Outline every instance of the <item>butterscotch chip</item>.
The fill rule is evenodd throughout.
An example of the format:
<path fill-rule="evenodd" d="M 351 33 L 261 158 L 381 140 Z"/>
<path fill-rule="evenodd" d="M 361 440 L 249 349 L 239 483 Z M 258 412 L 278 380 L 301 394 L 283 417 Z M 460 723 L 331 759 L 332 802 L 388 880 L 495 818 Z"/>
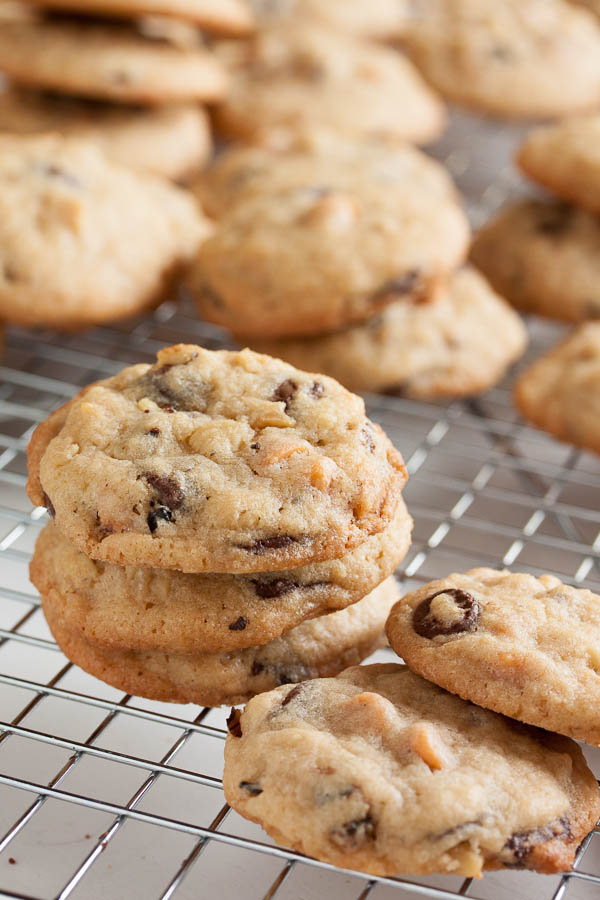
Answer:
<path fill-rule="evenodd" d="M 381 429 L 367 420 L 363 401 L 329 378 L 302 372 L 283 362 L 251 352 L 209 351 L 195 346 L 180 345 L 159 351 L 156 365 L 136 365 L 87 389 L 36 429 L 29 446 L 29 496 L 38 505 L 53 504 L 58 530 L 91 557 L 125 565 L 173 568 L 186 572 L 261 572 L 287 569 L 339 557 L 381 531 L 393 520 L 407 475 L 401 457 Z M 328 460 L 335 465 L 327 491 L 312 483 L 313 468 L 319 460 Z M 306 452 L 289 454 L 274 462 L 274 450 L 291 442 L 305 446 Z M 206 427 L 211 439 L 198 451 L 198 437 Z"/>
<path fill-rule="evenodd" d="M 570 869 L 582 838 L 594 827 L 600 810 L 598 786 L 578 746 L 567 738 L 526 726 L 452 696 L 399 664 L 363 666 L 349 669 L 334 679 L 321 679 L 275 690 L 252 699 L 228 735 L 225 750 L 224 788 L 228 803 L 243 816 L 262 825 L 278 843 L 338 866 L 380 875 L 439 873 L 478 877 L 487 869 L 526 868 L 548 873 Z"/>
<path fill-rule="evenodd" d="M 116 649 L 97 644 L 81 631 L 71 629 L 65 622 L 65 612 L 71 601 L 54 591 L 42 597 L 43 610 L 53 634 L 64 653 L 86 671 L 125 692 L 157 700 L 211 706 L 238 704 L 263 691 L 270 690 L 279 685 L 334 675 L 349 665 L 355 665 L 382 645 L 383 626 L 390 609 L 398 596 L 397 585 L 392 577 L 385 581 L 364 598 L 348 608 L 305 622 L 266 644 L 228 652 L 179 654 L 166 650 L 141 651 Z M 236 626 L 243 631 L 245 622 L 240 616 Z"/>
<path fill-rule="evenodd" d="M 413 671 L 444 688 L 479 705 L 536 726 L 594 744 L 600 744 L 599 688 L 600 640 L 600 598 L 589 590 L 573 588 L 550 574 L 537 578 L 531 575 L 482 568 L 434 581 L 405 596 L 393 609 L 386 628 L 391 645 Z"/>
<path fill-rule="evenodd" d="M 83 327 L 130 316 L 166 298 L 170 285 L 209 230 L 210 226 L 188 193 L 150 174 L 133 171 L 109 162 L 91 142 L 50 136 L 38 137 L 0 136 L 0 318 L 23 325 L 68 328 Z"/>
<path fill-rule="evenodd" d="M 535 425 L 562 440 L 596 452 L 600 452 L 600 419 L 598 413 L 600 406 L 600 322 L 590 322 L 578 327 L 562 342 L 550 350 L 527 369 L 515 385 L 515 401 L 523 416 Z"/>

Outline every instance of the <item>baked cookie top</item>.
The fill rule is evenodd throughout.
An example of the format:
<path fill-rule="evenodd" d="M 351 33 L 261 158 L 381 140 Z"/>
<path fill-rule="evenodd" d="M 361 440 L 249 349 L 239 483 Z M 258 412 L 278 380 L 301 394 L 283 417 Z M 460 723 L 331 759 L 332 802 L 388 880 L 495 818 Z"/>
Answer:
<path fill-rule="evenodd" d="M 525 173 L 563 198 L 596 214 L 600 212 L 600 114 L 570 118 L 554 124 L 536 128 L 529 133 L 518 151 L 517 160 L 521 168 Z"/>
<path fill-rule="evenodd" d="M 241 0 L 87 0 L 83 3 L 78 0 L 25 0 L 26 3 L 36 7 L 47 7 L 53 11 L 62 10 L 79 15 L 121 17 L 126 19 L 148 16 L 164 16 L 195 23 L 207 31 L 223 35 L 244 36 L 253 30 L 253 18 L 249 5 Z"/>
<path fill-rule="evenodd" d="M 188 104 L 147 108 L 130 108 L 106 103 L 12 88 L 0 91 L 0 133 L 30 135 L 53 131 L 68 137 L 78 137 L 93 140 L 112 161 L 134 168 L 143 169 L 174 180 L 182 180 L 202 167 L 211 155 L 212 143 L 208 116 L 200 106 Z"/>
<path fill-rule="evenodd" d="M 448 284 L 432 302 L 416 304 L 395 301 L 366 323 L 324 336 L 286 341 L 254 342 L 256 349 L 281 358 L 295 365 L 321 371 L 335 378 L 350 390 L 391 393 L 418 398 L 465 395 L 481 392 L 493 386 L 504 373 L 507 367 L 523 353 L 527 342 L 527 331 L 521 319 L 474 269 L 466 267 L 453 274 Z"/>
<path fill-rule="evenodd" d="M 283 19 L 292 28 L 296 22 L 312 22 L 364 38 L 387 39 L 401 37 L 406 30 L 411 13 L 410 0 L 372 0 L 368 4 L 361 0 L 280 0 L 251 0 L 250 4 L 261 27 Z"/>
<path fill-rule="evenodd" d="M 600 598 L 589 590 L 572 588 L 549 574 L 540 577 L 482 568 L 434 581 L 405 596 L 393 609 L 386 628 L 391 645 L 413 671 L 470 701 L 525 722 L 595 744 L 600 744 L 600 718 L 597 711 L 600 699 Z"/>
<path fill-rule="evenodd" d="M 130 315 L 163 298 L 170 279 L 195 250 L 211 228 L 190 195 L 159 178 L 112 164 L 89 141 L 64 139 L 55 135 L 36 137 L 0 136 L 0 317 L 19 324 L 75 327 L 94 324 Z"/>
<path fill-rule="evenodd" d="M 595 17 L 588 12 L 562 0 L 445 0 L 420 0 L 407 40 L 410 54 L 428 80 L 445 96 L 457 102 L 497 115 L 512 117 L 546 117 L 566 115 L 597 107 L 600 93 L 600 28 Z"/>
<path fill-rule="evenodd" d="M 514 305 L 523 311 L 566 321 L 576 322 L 600 316 L 600 293 L 597 288 L 600 277 L 600 223 L 597 217 L 562 202 L 526 199 L 504 209 L 476 234 L 471 251 L 471 260 L 487 277 L 495 289 Z"/>
<path fill-rule="evenodd" d="M 296 171 L 292 160 L 273 161 L 272 175 L 250 177 L 247 190 L 220 221 L 213 236 L 203 245 L 190 271 L 189 282 L 201 316 L 245 336 L 264 338 L 317 334 L 371 318 L 379 309 L 397 300 L 411 301 L 431 298 L 442 279 L 464 259 L 470 235 L 469 224 L 447 176 L 415 150 L 375 153 L 381 164 L 367 162 L 362 172 L 357 151 L 353 161 L 340 161 L 338 173 L 332 172 L 334 162 L 323 157 L 312 166 L 306 159 Z M 273 186 L 259 193 L 260 184 Z M 231 190 L 225 178 L 225 195 Z"/>
<path fill-rule="evenodd" d="M 394 516 L 407 473 L 400 456 L 381 429 L 366 418 L 363 401 L 331 379 L 298 371 L 285 363 L 250 352 L 209 351 L 195 346 L 178 345 L 158 352 L 156 365 L 138 365 L 93 386 L 36 429 L 30 444 L 30 496 L 34 503 L 52 505 L 59 530 L 89 556 L 126 565 L 146 565 L 189 572 L 224 571 L 231 573 L 286 569 L 339 556 L 385 528 Z"/>
<path fill-rule="evenodd" d="M 210 654 L 175 654 L 171 652 L 121 650 L 96 644 L 88 638 L 87 632 L 69 629 L 64 616 L 70 602 L 53 592 L 42 599 L 44 613 L 58 643 L 69 658 L 83 669 L 126 692 L 165 701 L 213 706 L 230 705 L 245 702 L 257 693 L 308 679 L 335 675 L 350 665 L 355 665 L 382 645 L 384 624 L 391 607 L 398 597 L 398 586 L 393 579 L 388 579 L 351 607 L 306 622 L 268 643 L 231 652 L 217 652 Z"/>
<path fill-rule="evenodd" d="M 217 125 L 226 136 L 251 143 L 283 148 L 292 143 L 296 134 L 307 127 L 320 126 L 353 139 L 393 137 L 419 143 L 428 143 L 438 138 L 445 127 L 446 115 L 444 106 L 408 60 L 395 50 L 354 39 L 350 36 L 311 24 L 295 23 L 293 27 L 284 25 L 261 30 L 254 39 L 242 45 L 226 48 L 224 55 L 231 67 L 232 84 L 225 100 L 217 109 Z"/>
<path fill-rule="evenodd" d="M 459 202 L 458 191 L 446 168 L 416 148 L 406 144 L 376 140 L 352 141 L 315 127 L 297 135 L 292 146 L 281 153 L 266 148 L 235 145 L 217 156 L 212 165 L 198 176 L 192 187 L 208 214 L 221 219 L 236 206 L 250 199 L 281 194 L 298 189 L 317 191 L 365 189 L 378 190 L 388 195 L 393 193 L 400 205 L 407 198 L 407 185 L 412 185 L 433 202 Z"/>
<path fill-rule="evenodd" d="M 0 69 L 16 84 L 80 96 L 128 103 L 153 104 L 204 101 L 214 101 L 222 98 L 227 88 L 225 69 L 215 55 L 203 47 L 185 48 L 161 39 L 153 40 L 134 25 L 113 23 L 102 24 L 41 17 L 27 20 L 3 23 L 0 32 Z"/>
<path fill-rule="evenodd" d="M 224 789 L 228 803 L 241 814 L 261 824 L 275 840 L 296 850 L 342 867 L 386 875 L 437 872 L 478 877 L 484 868 L 517 867 L 553 872 L 570 868 L 582 837 L 594 826 L 600 809 L 598 788 L 578 746 L 567 738 L 535 730 L 468 703 L 419 678 L 404 666 L 391 664 L 352 668 L 335 678 L 306 682 L 293 688 L 282 687 L 253 699 L 242 714 L 232 711 L 225 751 Z"/>
<path fill-rule="evenodd" d="M 590 322 L 580 326 L 563 341 L 532 364 L 522 375 L 515 386 L 515 401 L 523 416 L 538 427 L 549 432 L 559 439 L 600 453 L 600 322 Z"/>
<path fill-rule="evenodd" d="M 90 641 L 103 646 L 129 650 L 161 650 L 180 654 L 225 653 L 271 641 L 308 619 L 342 609 L 360 600 L 391 574 L 404 557 L 410 545 L 412 522 L 401 497 L 395 515 L 387 527 L 338 559 L 307 565 L 296 569 L 236 576 L 224 574 L 186 574 L 172 570 L 119 566 L 89 558 L 63 537 L 54 523 L 49 523 L 38 537 L 29 575 L 42 596 L 60 598 L 62 623 L 71 630 L 79 631 Z"/>

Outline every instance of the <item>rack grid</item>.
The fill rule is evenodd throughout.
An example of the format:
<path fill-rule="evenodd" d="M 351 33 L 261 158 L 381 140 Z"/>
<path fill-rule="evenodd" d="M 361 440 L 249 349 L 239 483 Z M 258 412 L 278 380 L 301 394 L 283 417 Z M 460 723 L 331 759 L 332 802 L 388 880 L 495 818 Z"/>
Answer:
<path fill-rule="evenodd" d="M 212 900 L 217 897 L 265 900 L 368 900 L 471 897 L 480 900 L 590 900 L 600 893 L 600 828 L 582 844 L 574 870 L 561 878 L 518 872 L 491 873 L 480 882 L 449 877 L 384 879 L 338 869 L 275 846 L 258 827 L 243 820 L 225 804 L 221 783 L 225 711 L 156 703 L 124 695 L 83 673 L 65 659 L 51 639 L 26 571 L 35 538 L 46 519 L 43 509 L 31 509 L 24 492 L 26 443 L 35 425 L 82 386 L 137 361 L 150 361 L 161 346 L 184 339 L 215 348 L 227 345 L 223 332 L 198 321 L 185 297 L 138 320 L 73 336 L 9 329 L 0 369 L 0 897 L 24 900 Z M 549 570 L 572 583 L 600 591 L 600 460 L 522 425 L 512 405 L 510 378 L 482 398 L 434 405 L 385 396 L 367 396 L 370 415 L 382 424 L 405 457 L 411 477 L 404 496 L 415 521 L 414 544 L 398 575 L 407 587 L 479 565 L 506 565 L 537 574 Z M 465 193 L 476 225 L 506 196 L 523 189 L 509 162 L 519 131 L 456 114 L 444 142 L 432 152 L 447 163 Z M 519 369 L 562 334 L 558 326 L 531 322 L 531 347 Z M 600 752 L 585 747 L 590 765 L 600 773 Z M 392 658 L 388 649 L 376 658 Z"/>

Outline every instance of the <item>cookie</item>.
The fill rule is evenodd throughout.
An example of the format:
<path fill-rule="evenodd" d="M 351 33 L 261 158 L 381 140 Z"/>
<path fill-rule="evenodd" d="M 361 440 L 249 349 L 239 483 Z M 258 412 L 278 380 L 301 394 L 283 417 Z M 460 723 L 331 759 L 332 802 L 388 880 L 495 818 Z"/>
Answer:
<path fill-rule="evenodd" d="M 515 386 L 515 401 L 522 415 L 533 424 L 566 442 L 600 453 L 600 323 L 592 322 L 581 325 L 562 342 L 531 365 L 522 375 Z"/>
<path fill-rule="evenodd" d="M 56 11 L 61 10 L 83 16 L 113 17 L 131 19 L 149 16 L 165 16 L 193 23 L 212 33 L 235 36 L 245 36 L 253 30 L 253 17 L 247 4 L 241 0 L 85 0 L 84 4 L 76 0 L 24 0 L 27 4 Z"/>
<path fill-rule="evenodd" d="M 83 23 L 78 20 L 37 19 L 4 23 L 0 31 L 0 68 L 15 84 L 71 94 L 82 97 L 143 104 L 177 103 L 218 100 L 224 96 L 228 81 L 223 67 L 214 54 L 200 46 L 191 50 L 175 46 L 164 40 L 152 40 L 133 25 Z"/>
<path fill-rule="evenodd" d="M 600 114 L 568 119 L 552 125 L 536 128 L 529 133 L 519 150 L 517 160 L 523 172 L 566 200 L 584 208 L 595 214 L 600 213 Z"/>
<path fill-rule="evenodd" d="M 410 145 L 372 140 L 352 141 L 317 128 L 308 130 L 296 136 L 293 146 L 280 153 L 266 148 L 235 145 L 217 156 L 213 164 L 199 175 L 192 185 L 192 189 L 209 215 L 221 219 L 236 206 L 250 199 L 283 194 L 295 189 L 318 191 L 337 189 L 349 190 L 358 189 L 380 190 L 387 195 L 393 194 L 398 204 L 402 204 L 411 190 L 417 190 L 432 203 L 456 204 L 460 197 L 447 170 L 438 162 Z"/>
<path fill-rule="evenodd" d="M 367 420 L 363 401 L 328 378 L 301 372 L 282 362 L 250 352 L 209 351 L 195 346 L 180 345 L 159 351 L 155 366 L 135 365 L 91 387 L 36 429 L 29 447 L 29 495 L 34 503 L 45 505 L 54 513 L 59 530 L 90 557 L 126 565 L 174 568 L 184 572 L 260 572 L 292 568 L 338 557 L 384 529 L 394 516 L 407 475 L 401 457 L 381 429 Z"/>
<path fill-rule="evenodd" d="M 496 290 L 512 304 L 523 311 L 565 321 L 576 322 L 600 316 L 600 293 L 598 286 L 600 275 L 600 220 L 589 213 L 558 201 L 547 202 L 533 199 L 525 199 L 503 210 L 476 234 L 471 252 L 471 259 L 483 272 Z"/>
<path fill-rule="evenodd" d="M 245 702 L 253 695 L 280 685 L 337 674 L 349 665 L 355 665 L 382 645 L 383 627 L 390 609 L 398 597 L 398 585 L 391 577 L 353 606 L 302 624 L 268 644 L 227 653 L 184 655 L 158 651 L 131 651 L 111 649 L 94 644 L 79 632 L 70 630 L 65 623 L 64 612 L 65 602 L 55 593 L 42 597 L 43 610 L 54 637 L 67 657 L 89 673 L 125 692 L 156 700 L 212 706 L 229 705 Z"/>
<path fill-rule="evenodd" d="M 296 182 L 289 189 L 262 193 L 234 204 L 229 214 L 222 218 L 213 235 L 203 244 L 189 274 L 188 283 L 201 317 L 253 340 L 317 334 L 366 320 L 393 301 L 414 302 L 431 299 L 443 279 L 464 259 L 470 235 L 468 222 L 446 177 L 441 177 L 438 169 L 407 151 L 408 164 L 402 168 L 413 176 L 386 183 L 386 178 L 379 180 L 369 171 L 354 170 L 327 178 L 306 178 L 303 186 Z"/>
<path fill-rule="evenodd" d="M 597 108 L 600 94 L 600 27 L 592 14 L 561 0 L 457 0 L 418 0 L 414 23 L 407 36 L 408 51 L 429 82 L 450 100 L 495 115 L 518 118 L 557 117 Z"/>
<path fill-rule="evenodd" d="M 311 22 L 359 37 L 370 39 L 391 39 L 400 37 L 405 33 L 411 14 L 411 0 L 372 0 L 367 4 L 362 0 L 281 0 L 251 0 L 251 7 L 261 28 L 283 20 L 290 27 L 294 27 L 297 22 Z"/>
<path fill-rule="evenodd" d="M 362 325 L 321 337 L 293 340 L 255 343 L 256 348 L 298 366 L 325 373 L 335 378 L 351 390 L 399 394 L 420 399 L 474 394 L 489 389 L 499 381 L 509 365 L 523 354 L 527 341 L 527 332 L 520 318 L 490 287 L 474 269 L 463 268 L 452 276 L 447 288 L 433 302 L 422 304 L 392 303 L 378 315 Z"/>
<path fill-rule="evenodd" d="M 367 43 L 314 25 L 296 23 L 293 28 L 283 26 L 262 30 L 255 39 L 243 45 L 231 48 L 227 56 L 231 69 L 232 84 L 226 98 L 216 109 L 217 126 L 225 136 L 246 142 L 280 148 L 293 143 L 294 135 L 308 127 L 320 126 L 352 139 L 390 137 L 420 143 L 432 142 L 440 136 L 446 124 L 446 113 L 443 105 L 407 59 L 392 49 Z"/>
<path fill-rule="evenodd" d="M 548 873 L 566 870 L 572 865 L 580 841 L 594 826 L 600 811 L 600 794 L 579 747 L 567 738 L 527 727 L 450 695 L 398 664 L 353 667 L 334 679 L 322 679 L 277 689 L 253 699 L 242 714 L 232 711 L 225 751 L 224 788 L 227 801 L 239 814 L 258 823 L 280 844 L 335 865 L 379 875 L 439 873 L 479 877 L 484 869 L 529 868 Z"/>
<path fill-rule="evenodd" d="M 600 745 L 600 718 L 598 714 L 600 658 L 600 598 L 589 590 L 572 588 L 551 575 L 535 576 L 481 568 L 434 581 L 405 596 L 393 609 L 386 628 L 390 644 L 414 672 L 471 702 L 530 724 L 593 744 Z"/>
<path fill-rule="evenodd" d="M 269 642 L 308 619 L 343 609 L 360 600 L 389 576 L 404 557 L 410 545 L 412 521 L 401 499 L 394 519 L 380 534 L 374 535 L 340 558 L 287 571 L 258 573 L 246 576 L 222 575 L 192 575 L 170 570 L 127 567 L 91 560 L 67 541 L 52 522 L 48 524 L 38 539 L 31 567 L 31 579 L 41 593 L 62 605 L 61 620 L 65 627 L 95 644 L 110 648 L 134 650 L 163 650 L 180 654 L 228 652 Z"/>
<path fill-rule="evenodd" d="M 212 150 L 211 132 L 207 115 L 201 107 L 194 105 L 182 105 L 151 108 L 130 108 L 13 88 L 0 92 L 0 133 L 30 135 L 53 131 L 68 137 L 79 137 L 91 140 L 113 161 L 130 167 L 143 169 L 173 180 L 184 180 L 199 170 L 210 158 Z"/>
<path fill-rule="evenodd" d="M 127 317 L 163 300 L 174 279 L 210 229 L 191 196 L 162 179 L 112 164 L 90 142 L 64 139 L 53 135 L 38 137 L 0 136 L 0 318 L 27 326 L 78 328 Z"/>

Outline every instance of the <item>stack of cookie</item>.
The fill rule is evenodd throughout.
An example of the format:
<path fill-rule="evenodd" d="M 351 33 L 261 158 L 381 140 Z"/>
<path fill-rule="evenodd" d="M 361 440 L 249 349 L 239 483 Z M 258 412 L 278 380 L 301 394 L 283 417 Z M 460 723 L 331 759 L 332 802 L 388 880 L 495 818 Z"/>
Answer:
<path fill-rule="evenodd" d="M 550 874 L 571 868 L 582 840 L 594 827 L 600 813 L 599 787 L 574 739 L 600 744 L 600 719 L 596 702 L 600 699 L 600 598 L 589 591 L 565 586 L 555 577 L 479 569 L 437 580 L 404 597 L 392 610 L 386 629 L 391 645 L 408 663 L 356 667 L 336 677 L 278 689 L 253 699 L 242 713 L 232 710 L 225 753 L 224 787 L 228 803 L 245 817 L 260 823 L 280 843 L 339 866 L 381 875 L 443 873 L 479 878 L 485 870 L 527 868 Z"/>
<path fill-rule="evenodd" d="M 210 214 L 218 220 L 215 232 L 201 247 L 188 280 L 202 317 L 230 329 L 240 342 L 309 370 L 324 371 L 352 390 L 398 392 L 415 398 L 476 393 L 495 384 L 509 364 L 523 352 L 527 335 L 520 319 L 474 270 L 461 269 L 471 233 L 452 180 L 444 168 L 412 146 L 389 143 L 348 140 L 317 129 L 296 137 L 294 147 L 281 154 L 262 148 L 235 149 L 223 155 L 202 177 L 196 191 Z"/>
<path fill-rule="evenodd" d="M 383 626 L 398 592 L 391 574 L 409 548 L 412 523 L 400 495 L 407 475 L 400 456 L 382 431 L 366 418 L 363 402 L 329 378 L 303 373 L 284 363 L 250 352 L 211 352 L 189 345 L 161 350 L 155 365 L 137 365 L 90 387 L 37 428 L 29 447 L 29 494 L 34 503 L 46 506 L 53 520 L 39 537 L 31 567 L 31 578 L 40 591 L 47 621 L 64 652 L 84 669 L 123 690 L 156 699 L 214 705 L 236 703 L 279 684 L 335 673 L 361 660 L 380 644 Z"/>
<path fill-rule="evenodd" d="M 223 100 L 227 87 L 226 71 L 214 53 L 204 45 L 198 26 L 210 33 L 243 36 L 251 30 L 252 17 L 243 0 L 180 0 L 176 3 L 147 0 L 89 0 L 81 4 L 70 0 L 34 0 L 0 10 L 0 70 L 10 81 L 10 87 L 0 94 L 0 132 L 28 134 L 50 131 L 93 138 L 114 160 L 180 180 L 200 168 L 210 156 L 211 140 L 207 116 L 200 104 Z"/>

